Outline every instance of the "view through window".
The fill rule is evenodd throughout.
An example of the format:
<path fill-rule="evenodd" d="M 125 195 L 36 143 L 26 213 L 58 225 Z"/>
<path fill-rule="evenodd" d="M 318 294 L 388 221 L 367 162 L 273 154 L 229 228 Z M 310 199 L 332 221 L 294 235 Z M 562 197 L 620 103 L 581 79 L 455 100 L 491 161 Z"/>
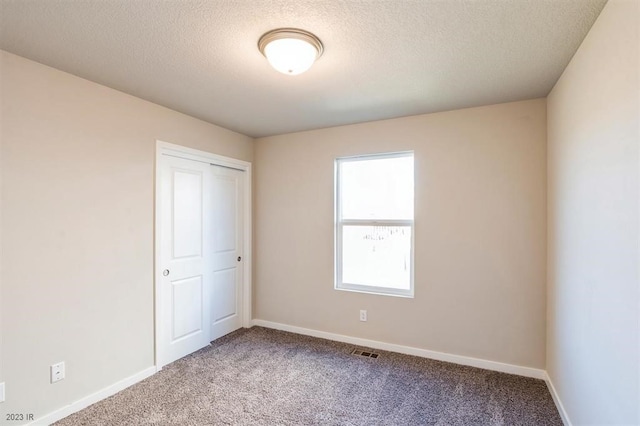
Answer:
<path fill-rule="evenodd" d="M 413 296 L 413 230 L 414 208 L 414 161 L 412 152 L 403 152 L 336 159 L 336 288 L 341 289 L 407 296 Z"/>

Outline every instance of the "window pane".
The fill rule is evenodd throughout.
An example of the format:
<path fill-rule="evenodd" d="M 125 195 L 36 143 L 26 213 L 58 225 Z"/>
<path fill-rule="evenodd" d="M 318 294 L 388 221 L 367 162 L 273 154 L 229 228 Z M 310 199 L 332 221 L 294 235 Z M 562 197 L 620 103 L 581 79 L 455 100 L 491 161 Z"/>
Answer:
<path fill-rule="evenodd" d="M 365 160 L 344 161 L 340 163 L 340 191 L 342 219 L 396 219 L 413 220 L 414 173 L 413 156 L 402 156 L 404 157 L 381 158 Z"/>
<path fill-rule="evenodd" d="M 411 252 L 411 227 L 407 226 L 343 226 L 342 279 L 343 283 L 410 290 Z"/>

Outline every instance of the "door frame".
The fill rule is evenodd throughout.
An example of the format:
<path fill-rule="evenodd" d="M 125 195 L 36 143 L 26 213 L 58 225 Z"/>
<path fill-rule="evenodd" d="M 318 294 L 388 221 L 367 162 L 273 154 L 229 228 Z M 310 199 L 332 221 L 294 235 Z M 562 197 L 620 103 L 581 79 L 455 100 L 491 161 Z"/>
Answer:
<path fill-rule="evenodd" d="M 160 318 L 162 294 L 162 279 L 160 263 L 160 217 L 161 213 L 160 204 L 160 161 L 163 155 L 169 155 L 189 160 L 207 162 L 213 165 L 237 169 L 245 172 L 243 194 L 243 216 L 242 225 L 244 229 L 243 234 L 243 255 L 242 310 L 242 327 L 249 328 L 252 324 L 252 208 L 251 202 L 252 198 L 251 188 L 252 178 L 252 164 L 249 162 L 162 141 L 156 140 L 154 219 L 154 352 L 154 362 L 158 372 L 162 367 L 159 357 L 160 333 L 162 325 L 162 319 Z"/>

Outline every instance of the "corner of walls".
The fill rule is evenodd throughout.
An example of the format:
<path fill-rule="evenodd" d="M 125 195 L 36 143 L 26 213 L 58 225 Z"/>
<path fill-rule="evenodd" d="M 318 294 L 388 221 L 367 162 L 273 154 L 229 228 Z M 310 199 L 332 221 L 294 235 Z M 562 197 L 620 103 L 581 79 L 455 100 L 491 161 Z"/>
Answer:
<path fill-rule="evenodd" d="M 552 393 L 564 418 L 577 424 L 640 424 L 640 198 L 640 49 L 640 2 L 626 0 L 609 0 L 548 97 L 548 187 L 547 372 Z"/>

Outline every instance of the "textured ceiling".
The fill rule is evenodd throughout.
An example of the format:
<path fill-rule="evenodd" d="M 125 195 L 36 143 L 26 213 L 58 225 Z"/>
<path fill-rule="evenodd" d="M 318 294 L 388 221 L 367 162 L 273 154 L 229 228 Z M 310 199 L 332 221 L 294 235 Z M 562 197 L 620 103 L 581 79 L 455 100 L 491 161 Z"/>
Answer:
<path fill-rule="evenodd" d="M 15 0 L 0 0 L 0 48 L 5 50 L 253 137 L 546 96 L 571 58 L 607 0 L 163 0 Z M 292 78 L 272 70 L 256 47 L 262 33 L 278 27 L 298 27 L 315 33 L 324 43 L 325 53 L 307 73 Z"/>

